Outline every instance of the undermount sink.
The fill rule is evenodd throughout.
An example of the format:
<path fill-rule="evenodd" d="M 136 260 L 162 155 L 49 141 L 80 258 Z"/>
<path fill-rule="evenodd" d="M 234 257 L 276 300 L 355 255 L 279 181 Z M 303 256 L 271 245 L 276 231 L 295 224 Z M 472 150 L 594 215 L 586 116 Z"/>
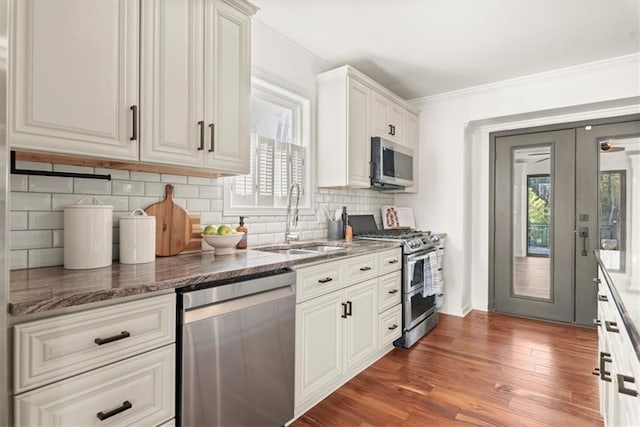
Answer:
<path fill-rule="evenodd" d="M 317 244 L 313 244 L 311 245 L 292 247 L 288 245 L 284 246 L 279 246 L 260 248 L 256 248 L 256 250 L 268 252 L 284 254 L 291 255 L 305 255 L 317 253 L 322 253 L 346 250 L 346 248 L 342 246 L 336 246 Z"/>

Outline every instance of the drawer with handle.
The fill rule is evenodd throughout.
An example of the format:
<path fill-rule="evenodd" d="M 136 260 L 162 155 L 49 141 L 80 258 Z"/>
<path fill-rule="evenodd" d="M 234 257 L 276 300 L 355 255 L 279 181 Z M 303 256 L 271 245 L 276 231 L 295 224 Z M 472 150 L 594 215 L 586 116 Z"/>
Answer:
<path fill-rule="evenodd" d="M 379 311 L 380 313 L 396 305 L 401 303 L 401 271 L 396 271 L 379 277 Z"/>
<path fill-rule="evenodd" d="M 16 394 L 144 352 L 170 343 L 175 342 L 175 294 L 171 294 L 51 318 L 17 325 L 14 328 L 14 390 Z"/>
<path fill-rule="evenodd" d="M 379 274 L 381 275 L 400 270 L 402 267 L 402 253 L 400 248 L 397 248 L 379 253 Z"/>
<path fill-rule="evenodd" d="M 346 285 L 345 276 L 345 265 L 344 260 L 338 260 L 315 265 L 307 267 L 296 268 L 296 282 L 297 286 L 296 295 L 296 302 L 301 302 L 342 288 Z"/>
<path fill-rule="evenodd" d="M 14 420 L 16 426 L 81 426 L 85 427 L 111 425 L 156 426 L 173 418 L 175 414 L 175 345 L 170 345 L 153 351 L 22 394 L 14 398 Z"/>
<path fill-rule="evenodd" d="M 380 336 L 379 347 L 382 348 L 392 343 L 402 335 L 402 310 L 401 305 L 398 305 L 390 309 L 379 315 L 379 324 Z"/>
<path fill-rule="evenodd" d="M 362 255 L 345 260 L 346 264 L 346 272 L 347 276 L 346 279 L 349 284 L 353 284 L 379 276 L 379 262 L 378 253 L 373 253 L 375 254 Z"/>

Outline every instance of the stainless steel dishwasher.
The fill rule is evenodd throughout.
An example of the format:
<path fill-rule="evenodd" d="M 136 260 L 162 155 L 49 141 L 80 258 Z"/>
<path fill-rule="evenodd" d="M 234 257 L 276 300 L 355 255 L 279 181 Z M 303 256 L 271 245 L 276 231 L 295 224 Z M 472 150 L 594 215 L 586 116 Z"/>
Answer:
<path fill-rule="evenodd" d="M 283 426 L 293 418 L 294 402 L 295 273 L 289 270 L 280 270 L 180 289 L 178 293 L 178 341 L 181 348 L 178 358 L 178 388 L 177 417 L 178 425 L 187 427 L 214 426 Z"/>

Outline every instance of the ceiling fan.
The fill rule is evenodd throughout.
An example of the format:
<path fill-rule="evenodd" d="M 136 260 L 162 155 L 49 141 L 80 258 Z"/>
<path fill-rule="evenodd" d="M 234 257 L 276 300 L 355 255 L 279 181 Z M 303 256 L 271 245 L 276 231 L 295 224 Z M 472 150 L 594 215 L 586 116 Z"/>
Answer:
<path fill-rule="evenodd" d="M 613 140 L 604 140 L 600 142 L 600 147 L 601 151 L 608 152 L 615 152 L 624 151 L 625 147 L 618 146 L 614 146 L 613 144 Z"/>

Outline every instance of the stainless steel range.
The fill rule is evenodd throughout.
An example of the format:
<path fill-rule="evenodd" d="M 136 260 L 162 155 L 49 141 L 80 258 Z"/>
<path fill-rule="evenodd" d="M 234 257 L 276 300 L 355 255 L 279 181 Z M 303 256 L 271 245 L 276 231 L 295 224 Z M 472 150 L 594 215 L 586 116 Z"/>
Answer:
<path fill-rule="evenodd" d="M 393 229 L 395 230 L 378 230 L 373 215 L 350 215 L 348 221 L 353 229 L 354 236 L 359 239 L 391 241 L 401 241 L 403 253 L 402 288 L 403 323 L 403 336 L 395 342 L 396 345 L 409 348 L 437 324 L 438 316 L 436 308 L 436 293 L 425 290 L 425 277 L 436 272 L 431 271 L 431 257 L 437 256 L 437 251 L 444 249 L 444 234 L 435 234 L 428 231 Z"/>

